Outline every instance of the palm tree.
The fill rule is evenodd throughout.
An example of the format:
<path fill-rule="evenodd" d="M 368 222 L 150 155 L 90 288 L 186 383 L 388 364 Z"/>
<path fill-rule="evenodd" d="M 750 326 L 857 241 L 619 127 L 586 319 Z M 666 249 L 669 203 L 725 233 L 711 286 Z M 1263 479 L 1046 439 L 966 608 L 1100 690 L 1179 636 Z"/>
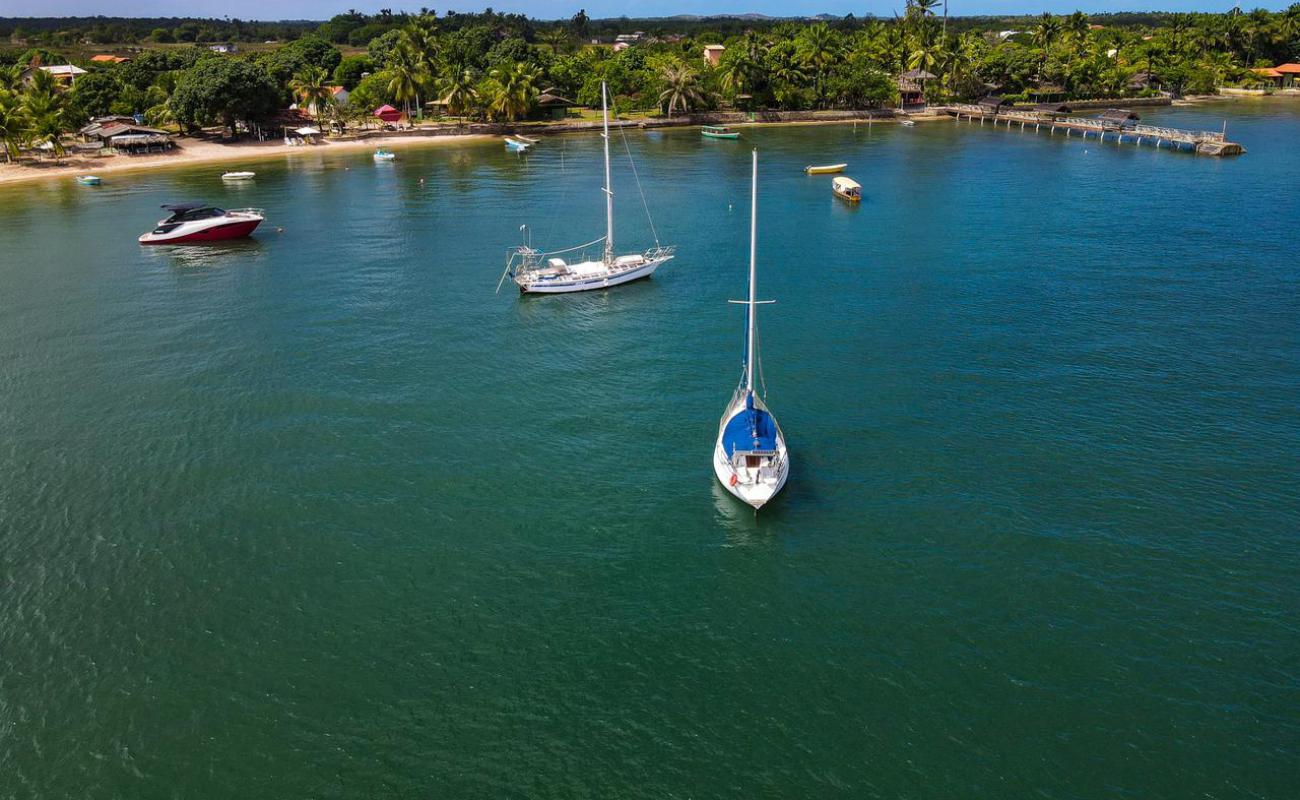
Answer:
<path fill-rule="evenodd" d="M 4 150 L 7 162 L 12 163 L 13 159 L 18 157 L 20 149 L 26 142 L 29 129 L 29 120 L 26 109 L 20 96 L 7 90 L 0 89 L 0 147 Z"/>
<path fill-rule="evenodd" d="M 806 28 L 802 31 L 796 43 L 797 52 L 804 65 L 812 69 L 815 80 L 815 91 L 819 101 L 823 98 L 824 79 L 829 69 L 838 59 L 842 51 L 842 47 L 838 34 L 824 23 L 817 23 Z"/>
<path fill-rule="evenodd" d="M 29 123 L 29 130 L 32 141 L 40 145 L 49 145 L 49 149 L 56 158 L 61 158 L 66 152 L 61 141 L 65 125 L 65 114 L 60 96 L 54 93 L 38 92 L 30 92 L 25 97 L 24 104 Z"/>
<path fill-rule="evenodd" d="M 538 36 L 539 41 L 549 46 L 554 54 L 558 54 L 568 49 L 572 41 L 572 38 L 568 30 L 561 26 L 556 26 L 542 31 Z"/>
<path fill-rule="evenodd" d="M 489 111 L 495 118 L 513 121 L 527 114 L 539 92 L 536 84 L 540 76 L 540 71 L 531 65 L 518 61 L 510 68 L 495 68 L 489 73 L 487 105 Z"/>
<path fill-rule="evenodd" d="M 674 63 L 665 67 L 661 74 L 666 87 L 659 96 L 660 106 L 667 105 L 668 117 L 672 117 L 679 104 L 684 111 L 689 112 L 693 105 L 701 105 L 704 101 L 704 95 L 698 80 L 698 74 L 693 70 L 679 63 Z"/>
<path fill-rule="evenodd" d="M 1062 30 L 1060 19 L 1049 13 L 1042 13 L 1039 23 L 1032 32 L 1033 41 L 1042 51 L 1038 77 L 1041 82 L 1050 48 L 1060 37 Z"/>
<path fill-rule="evenodd" d="M 411 47 L 403 43 L 395 48 L 391 56 L 389 70 L 390 80 L 387 89 L 390 95 L 403 104 L 409 120 L 411 110 L 411 103 L 419 101 L 421 88 L 426 76 L 420 65 L 418 57 Z"/>
<path fill-rule="evenodd" d="M 24 68 L 19 64 L 13 64 L 0 66 L 0 90 L 4 90 L 13 92 L 17 92 L 21 87 Z"/>
<path fill-rule="evenodd" d="M 938 42 L 927 45 L 921 44 L 909 55 L 908 62 L 909 69 L 917 69 L 929 72 L 937 72 L 945 53 L 944 49 Z"/>
<path fill-rule="evenodd" d="M 476 83 L 473 73 L 468 69 L 464 69 L 451 72 L 439 81 L 438 90 L 441 98 L 441 102 L 445 104 L 449 113 L 453 116 L 463 116 L 474 107 L 477 100 Z"/>
<path fill-rule="evenodd" d="M 733 96 L 746 93 L 755 94 L 762 84 L 764 76 L 763 59 L 766 44 L 754 31 L 748 31 L 738 45 L 727 50 L 719 67 L 721 87 Z"/>
<path fill-rule="evenodd" d="M 333 101 L 333 95 L 329 84 L 330 76 L 323 68 L 315 66 L 307 66 L 294 76 L 290 83 L 290 88 L 301 103 L 301 107 L 313 110 L 318 123 L 324 111 Z"/>

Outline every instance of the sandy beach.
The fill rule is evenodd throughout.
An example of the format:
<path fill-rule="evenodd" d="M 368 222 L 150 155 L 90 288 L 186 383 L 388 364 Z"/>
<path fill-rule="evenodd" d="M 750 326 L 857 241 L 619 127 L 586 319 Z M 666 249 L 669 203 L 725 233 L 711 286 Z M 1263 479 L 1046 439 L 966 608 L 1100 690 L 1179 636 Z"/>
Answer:
<path fill-rule="evenodd" d="M 135 171 L 185 167 L 207 164 L 224 164 L 233 169 L 245 163 L 271 158 L 373 150 L 381 145 L 394 150 L 413 146 L 448 145 L 495 138 L 480 134 L 432 134 L 425 136 L 407 136 L 372 136 L 364 139 L 326 140 L 314 145 L 288 146 L 281 141 L 224 143 L 184 137 L 177 139 L 178 148 L 169 153 L 138 156 L 81 157 L 71 156 L 37 164 L 0 164 L 0 185 L 90 174 L 100 176 Z"/>
<path fill-rule="evenodd" d="M 431 129 L 426 133 L 408 131 L 398 134 L 388 135 L 372 132 L 363 137 L 338 140 L 326 139 L 314 145 L 289 146 L 280 141 L 223 143 L 202 138 L 180 137 L 175 140 L 178 147 L 169 153 L 137 156 L 121 155 L 102 157 L 67 156 L 61 159 L 17 164 L 0 164 L 0 185 L 92 174 L 100 177 L 132 171 L 187 167 L 206 164 L 223 164 L 233 170 L 249 162 L 277 157 L 327 153 L 340 153 L 374 149 L 380 146 L 393 149 L 433 145 L 454 145 L 472 141 L 500 139 L 501 133 L 449 133 L 444 129 Z M 749 120 L 727 121 L 723 123 L 736 128 L 799 125 L 875 124 L 897 122 L 892 118 L 856 119 L 839 117 L 827 119 Z M 567 125 L 547 125 L 520 128 L 528 133 L 554 135 L 597 132 L 600 123 L 587 122 Z M 639 120 L 620 120 L 624 126 L 683 127 L 711 123 L 687 119 L 648 118 Z M 944 116 L 919 114 L 910 117 L 918 121 L 948 119 Z"/>

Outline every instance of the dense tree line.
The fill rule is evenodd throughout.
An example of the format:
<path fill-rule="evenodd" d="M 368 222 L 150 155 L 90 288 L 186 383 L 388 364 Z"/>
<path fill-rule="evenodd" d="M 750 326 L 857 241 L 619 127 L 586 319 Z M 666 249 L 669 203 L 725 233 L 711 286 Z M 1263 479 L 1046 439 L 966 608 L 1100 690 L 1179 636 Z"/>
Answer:
<path fill-rule="evenodd" d="M 361 121 L 377 106 L 388 102 L 419 118 L 434 100 L 439 114 L 509 121 L 530 115 L 542 90 L 551 89 L 584 105 L 598 105 L 601 81 L 608 83 L 620 111 L 654 110 L 670 114 L 717 108 L 860 108 L 898 103 L 898 75 L 919 72 L 929 100 L 972 100 L 992 91 L 1020 100 L 1047 93 L 1078 97 L 1110 97 L 1161 90 L 1177 94 L 1211 92 L 1223 84 L 1256 82 L 1252 66 L 1300 60 L 1300 3 L 1278 13 L 1136 15 L 1132 25 L 1104 24 L 1083 13 L 1017 18 L 1012 28 L 1004 17 L 985 27 L 942 16 L 939 0 L 908 0 L 904 15 L 894 20 L 729 20 L 725 26 L 717 20 L 657 20 L 658 28 L 594 22 L 581 11 L 565 22 L 539 22 L 508 13 L 341 14 L 271 50 L 233 56 L 216 54 L 201 46 L 149 49 L 124 64 L 85 64 L 91 70 L 65 92 L 33 65 L 64 63 L 59 51 L 44 45 L 0 52 L 0 136 L 9 155 L 30 143 L 51 142 L 92 116 L 142 113 L 151 124 L 193 127 L 259 122 L 295 102 L 322 117 Z M 647 36 L 623 50 L 589 44 L 605 30 L 643 30 Z M 704 62 L 703 45 L 722 44 L 726 47 L 716 67 Z M 346 106 L 334 105 L 331 87 L 341 85 L 352 93 Z M 339 47 L 364 41 L 364 52 Z"/>

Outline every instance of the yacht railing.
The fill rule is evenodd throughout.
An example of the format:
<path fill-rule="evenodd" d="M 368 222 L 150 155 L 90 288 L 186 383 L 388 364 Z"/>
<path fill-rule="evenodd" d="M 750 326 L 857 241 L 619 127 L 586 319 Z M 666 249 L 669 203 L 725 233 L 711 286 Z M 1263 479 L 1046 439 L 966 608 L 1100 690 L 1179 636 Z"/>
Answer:
<path fill-rule="evenodd" d="M 253 208 L 249 208 L 227 209 L 227 214 L 255 214 L 264 217 L 266 213 L 264 209 L 258 208 Z"/>

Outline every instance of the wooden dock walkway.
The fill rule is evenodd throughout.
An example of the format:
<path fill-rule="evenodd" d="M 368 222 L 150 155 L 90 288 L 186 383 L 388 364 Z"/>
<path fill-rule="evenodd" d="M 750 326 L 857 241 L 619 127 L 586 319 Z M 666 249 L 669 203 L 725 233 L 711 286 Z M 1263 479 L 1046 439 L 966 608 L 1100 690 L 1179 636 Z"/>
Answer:
<path fill-rule="evenodd" d="M 1239 144 L 1228 142 L 1223 132 L 1176 129 L 1140 124 L 1122 125 L 1099 118 L 1039 114 L 1031 111 L 1007 110 L 992 112 L 988 108 L 976 105 L 956 104 L 933 109 L 951 115 L 959 122 L 964 118 L 971 125 L 977 119 L 982 126 L 988 120 L 995 126 L 1001 123 L 1009 128 L 1018 125 L 1022 131 L 1030 127 L 1037 132 L 1047 130 L 1050 136 L 1063 131 L 1067 137 L 1077 134 L 1085 139 L 1092 135 L 1104 143 L 1108 137 L 1118 145 L 1124 144 L 1126 139 L 1137 146 L 1152 144 L 1158 149 L 1182 150 L 1204 155 L 1219 156 L 1240 155 L 1247 151 Z"/>

